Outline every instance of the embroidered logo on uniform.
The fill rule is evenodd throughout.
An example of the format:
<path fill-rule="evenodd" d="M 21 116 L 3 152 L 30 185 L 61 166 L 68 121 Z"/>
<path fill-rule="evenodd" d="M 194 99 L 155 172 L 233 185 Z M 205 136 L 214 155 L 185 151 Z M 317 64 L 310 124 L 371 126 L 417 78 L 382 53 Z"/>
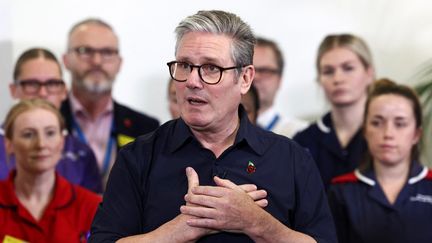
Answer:
<path fill-rule="evenodd" d="M 246 169 L 247 173 L 250 174 L 254 173 L 256 171 L 256 167 L 252 161 L 248 161 L 248 165 Z"/>
<path fill-rule="evenodd" d="M 78 158 L 78 156 L 74 153 L 72 151 L 68 151 L 63 154 L 64 158 L 67 158 L 73 161 L 76 161 Z"/>
<path fill-rule="evenodd" d="M 414 197 L 410 197 L 410 201 L 415 201 L 419 202 L 428 203 L 432 204 L 432 196 L 430 195 L 426 195 L 418 194 Z"/>

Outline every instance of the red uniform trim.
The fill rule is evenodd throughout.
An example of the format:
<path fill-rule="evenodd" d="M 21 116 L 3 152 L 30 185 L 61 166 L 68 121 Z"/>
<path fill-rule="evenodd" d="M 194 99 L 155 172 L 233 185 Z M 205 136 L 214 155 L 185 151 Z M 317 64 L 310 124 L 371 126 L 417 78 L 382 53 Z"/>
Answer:
<path fill-rule="evenodd" d="M 359 181 L 357 177 L 354 173 L 355 172 L 351 172 L 351 173 L 344 174 L 336 177 L 331 180 L 331 184 L 335 184 L 348 183 L 358 182 Z"/>
<path fill-rule="evenodd" d="M 432 170 L 430 169 L 428 169 L 428 172 L 425 178 L 425 179 L 430 180 L 432 180 Z"/>

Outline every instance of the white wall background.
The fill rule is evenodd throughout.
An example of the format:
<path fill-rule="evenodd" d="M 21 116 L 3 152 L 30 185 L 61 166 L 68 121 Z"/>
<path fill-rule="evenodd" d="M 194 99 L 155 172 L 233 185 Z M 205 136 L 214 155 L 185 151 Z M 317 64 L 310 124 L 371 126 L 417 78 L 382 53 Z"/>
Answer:
<path fill-rule="evenodd" d="M 169 118 L 166 97 L 166 87 L 169 74 L 165 63 L 174 59 L 174 37 L 173 30 L 179 21 L 201 9 L 220 9 L 234 12 L 251 25 L 256 34 L 274 39 L 279 43 L 285 55 L 286 65 L 283 86 L 277 97 L 277 105 L 281 111 L 287 115 L 303 117 L 315 116 L 325 111 L 326 107 L 322 92 L 315 80 L 316 72 L 314 68 L 316 51 L 321 40 L 329 33 L 350 32 L 363 37 L 368 43 L 374 55 L 377 71 L 377 77 L 385 76 L 401 82 L 408 82 L 409 78 L 420 64 L 432 57 L 432 2 L 424 0 L 306 0 L 302 1 L 288 0 L 195 0 L 170 1 L 166 0 L 151 1 L 137 0 L 76 0 L 72 1 L 60 0 L 0 0 L 0 91 L 0 117 L 3 118 L 5 113 L 12 103 L 7 87 L 12 78 L 12 65 L 21 52 L 36 45 L 51 49 L 60 59 L 65 50 L 67 33 L 73 24 L 87 17 L 99 17 L 112 24 L 120 38 L 120 47 L 124 62 L 114 88 L 114 95 L 117 100 L 139 110 L 165 121 Z M 69 82 L 69 75 L 65 73 L 65 80 Z"/>

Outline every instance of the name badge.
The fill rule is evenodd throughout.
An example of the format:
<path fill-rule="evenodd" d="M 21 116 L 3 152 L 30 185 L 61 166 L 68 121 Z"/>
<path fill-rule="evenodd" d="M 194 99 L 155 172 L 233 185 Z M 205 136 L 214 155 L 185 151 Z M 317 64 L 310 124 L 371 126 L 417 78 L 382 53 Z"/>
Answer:
<path fill-rule="evenodd" d="M 117 138 L 119 146 L 121 147 L 133 141 L 134 141 L 135 138 L 122 134 L 118 134 Z"/>
<path fill-rule="evenodd" d="M 2 243 L 27 243 L 29 242 L 13 237 L 14 236 L 5 235 L 4 239 L 3 239 Z"/>

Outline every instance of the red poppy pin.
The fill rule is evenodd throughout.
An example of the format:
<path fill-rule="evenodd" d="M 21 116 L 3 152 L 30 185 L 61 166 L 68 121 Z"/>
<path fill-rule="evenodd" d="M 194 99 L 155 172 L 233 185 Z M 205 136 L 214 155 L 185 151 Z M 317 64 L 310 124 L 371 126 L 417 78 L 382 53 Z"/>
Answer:
<path fill-rule="evenodd" d="M 126 128 L 130 128 L 132 126 L 132 122 L 129 118 L 125 118 L 123 121 L 124 125 Z"/>
<path fill-rule="evenodd" d="M 248 174 L 251 174 L 255 172 L 256 171 L 256 167 L 252 161 L 248 161 L 248 164 L 246 170 Z"/>

